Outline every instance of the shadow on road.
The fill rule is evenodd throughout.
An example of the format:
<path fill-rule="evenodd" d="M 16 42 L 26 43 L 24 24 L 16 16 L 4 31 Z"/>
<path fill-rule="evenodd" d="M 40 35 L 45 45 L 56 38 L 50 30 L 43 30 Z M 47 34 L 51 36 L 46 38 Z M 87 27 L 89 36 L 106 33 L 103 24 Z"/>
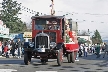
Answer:
<path fill-rule="evenodd" d="M 92 54 L 87 56 L 88 57 L 80 57 L 80 59 L 84 59 L 90 61 L 91 61 L 92 65 L 97 65 L 99 67 L 108 67 L 108 55 L 105 56 L 105 58 L 103 58 L 103 53 L 99 55 L 102 55 L 98 58 L 95 57 L 97 57 L 96 54 Z M 97 62 L 92 63 L 92 60 L 95 61 Z"/>
<path fill-rule="evenodd" d="M 80 58 L 88 60 L 108 60 L 108 55 L 105 56 L 105 58 L 103 58 L 103 53 L 99 55 L 101 56 L 99 58 L 98 59 L 96 54 L 88 54 L 88 56 L 86 57 L 82 56 L 84 57 L 80 57 Z"/>
<path fill-rule="evenodd" d="M 6 64 L 6 65 L 10 64 L 14 65 L 12 64 L 25 65 L 24 62 L 23 58 L 19 59 L 15 58 L 1 58 L 0 60 L 0 64 Z M 42 62 L 38 59 L 32 59 L 30 65 L 38 66 L 41 65 L 48 65 L 48 63 L 49 63 L 57 61 L 58 60 L 50 60 L 46 63 L 40 63 Z"/>
<path fill-rule="evenodd" d="M 104 62 L 100 62 L 93 65 L 98 65 L 98 67 L 108 67 L 108 61 L 102 61 Z"/>
<path fill-rule="evenodd" d="M 6 58 L 4 59 L 0 59 L 0 64 L 16 64 L 21 65 L 25 65 L 24 62 L 24 60 L 22 59 L 18 59 L 10 58 Z M 37 62 L 38 63 L 40 61 L 36 60 L 32 60 L 31 65 L 33 62 Z"/>
<path fill-rule="evenodd" d="M 23 63 L 23 60 L 0 60 L 0 64 L 19 64 Z"/>

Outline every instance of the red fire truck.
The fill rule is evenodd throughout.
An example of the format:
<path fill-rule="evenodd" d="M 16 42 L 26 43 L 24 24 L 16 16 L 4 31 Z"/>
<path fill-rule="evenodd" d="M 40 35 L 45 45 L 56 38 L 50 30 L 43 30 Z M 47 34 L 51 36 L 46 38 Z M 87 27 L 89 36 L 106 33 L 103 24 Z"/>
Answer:
<path fill-rule="evenodd" d="M 48 59 L 57 59 L 57 64 L 60 66 L 63 62 L 63 57 L 66 56 L 68 60 L 69 63 L 73 63 L 75 62 L 76 54 L 77 50 L 78 52 L 78 45 L 74 40 L 75 36 L 73 34 L 71 30 L 68 30 L 66 22 L 66 20 L 65 16 L 57 16 L 49 15 L 46 15 L 42 16 L 33 16 L 32 19 L 32 42 L 25 42 L 24 45 L 24 63 L 27 65 L 31 62 L 31 58 L 34 57 L 34 58 L 38 58 L 40 59 L 42 63 L 44 63 L 48 62 Z M 67 34 L 69 38 L 68 40 L 71 41 L 69 40 L 70 38 L 74 41 L 73 42 L 66 42 L 67 38 L 66 39 Z"/>

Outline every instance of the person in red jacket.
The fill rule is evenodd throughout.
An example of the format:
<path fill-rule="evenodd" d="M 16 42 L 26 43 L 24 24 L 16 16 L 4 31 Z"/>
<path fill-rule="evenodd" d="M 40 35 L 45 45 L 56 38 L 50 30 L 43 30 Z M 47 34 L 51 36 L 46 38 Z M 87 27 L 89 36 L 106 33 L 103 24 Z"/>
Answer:
<path fill-rule="evenodd" d="M 4 54 L 6 57 L 8 50 L 8 48 L 7 44 L 4 48 Z"/>

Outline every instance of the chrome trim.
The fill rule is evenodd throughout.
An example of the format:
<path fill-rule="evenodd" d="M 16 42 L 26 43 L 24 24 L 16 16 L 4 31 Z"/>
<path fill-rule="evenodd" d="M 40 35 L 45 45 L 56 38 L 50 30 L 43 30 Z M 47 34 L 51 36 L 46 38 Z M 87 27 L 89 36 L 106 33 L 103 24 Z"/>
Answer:
<path fill-rule="evenodd" d="M 36 37 L 35 37 L 35 42 L 36 42 L 36 38 L 37 36 L 47 36 L 48 37 L 48 50 L 50 48 L 50 40 L 48 35 L 46 33 L 40 33 L 36 35 Z M 36 45 L 35 45 L 35 48 L 36 48 Z M 35 44 L 37 44 L 35 43 Z"/>

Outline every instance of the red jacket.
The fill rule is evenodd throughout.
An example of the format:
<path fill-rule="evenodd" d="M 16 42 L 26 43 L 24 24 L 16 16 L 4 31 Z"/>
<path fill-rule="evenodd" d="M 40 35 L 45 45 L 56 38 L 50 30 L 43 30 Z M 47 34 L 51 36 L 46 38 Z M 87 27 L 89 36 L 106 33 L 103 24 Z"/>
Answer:
<path fill-rule="evenodd" d="M 72 40 L 74 40 L 74 36 L 71 34 L 73 34 L 72 31 L 69 31 L 69 35 L 71 39 L 72 37 Z"/>
<path fill-rule="evenodd" d="M 8 47 L 6 45 L 4 48 L 4 52 L 7 52 L 8 51 Z"/>

